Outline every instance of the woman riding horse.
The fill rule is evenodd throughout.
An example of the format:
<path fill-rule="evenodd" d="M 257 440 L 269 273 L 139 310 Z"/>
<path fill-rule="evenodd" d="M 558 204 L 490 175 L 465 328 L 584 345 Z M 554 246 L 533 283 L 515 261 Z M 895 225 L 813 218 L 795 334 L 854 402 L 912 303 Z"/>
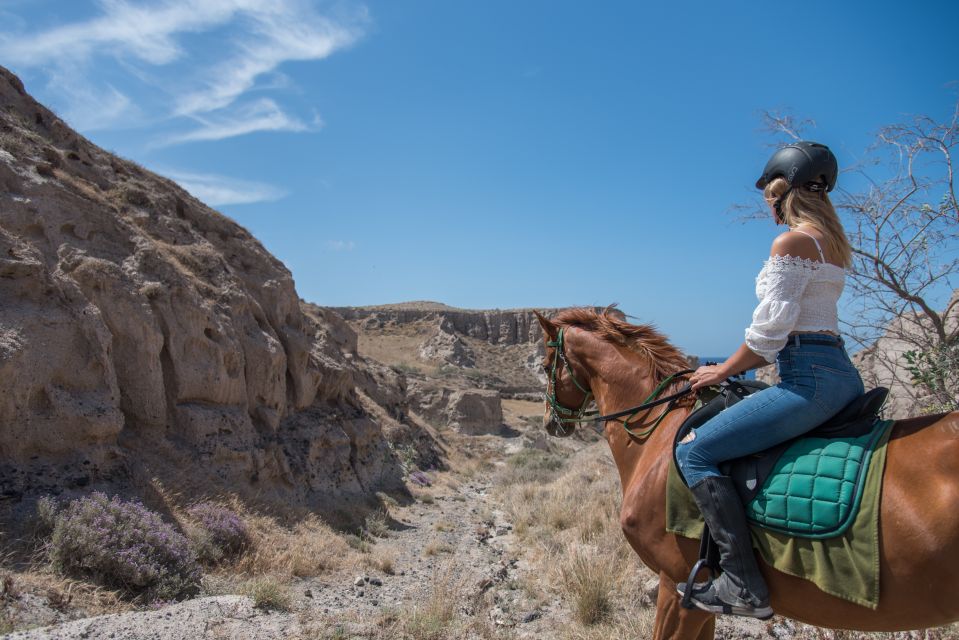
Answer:
<path fill-rule="evenodd" d="M 731 479 L 717 468 L 722 462 L 755 453 L 795 437 L 818 426 L 863 393 L 863 383 L 846 352 L 838 330 L 837 303 L 844 286 L 845 268 L 851 265 L 851 249 L 827 193 L 835 187 L 838 171 L 837 159 L 825 145 L 799 141 L 775 152 L 755 185 L 761 189 L 777 224 L 790 228 L 773 241 L 770 253 L 757 277 L 756 290 L 759 301 L 742 345 L 722 364 L 701 367 L 689 378 L 693 390 L 718 383 L 752 368 L 777 362 L 781 383 L 745 397 L 692 432 L 676 447 L 678 465 L 719 549 L 722 572 L 719 578 L 693 586 L 692 603 L 705 611 L 767 618 L 773 615 L 768 590 L 754 556 L 743 506 Z"/>

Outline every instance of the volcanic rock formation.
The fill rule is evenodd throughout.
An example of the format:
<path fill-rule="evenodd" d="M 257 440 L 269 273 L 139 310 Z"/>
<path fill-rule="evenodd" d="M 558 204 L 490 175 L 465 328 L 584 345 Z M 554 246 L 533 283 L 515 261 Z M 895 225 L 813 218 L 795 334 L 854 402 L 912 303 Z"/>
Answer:
<path fill-rule="evenodd" d="M 354 386 L 374 374 L 357 365 L 355 333 L 333 313 L 315 307 L 303 314 L 290 272 L 241 226 L 203 204 L 173 182 L 96 147 L 31 98 L 15 75 L 0 67 L 0 435 L 0 495 L 15 500 L 23 493 L 125 478 L 144 472 L 174 478 L 186 476 L 211 491 L 221 487 L 313 501 L 338 490 L 363 491 L 395 479 L 400 470 L 377 424 L 361 406 Z"/>

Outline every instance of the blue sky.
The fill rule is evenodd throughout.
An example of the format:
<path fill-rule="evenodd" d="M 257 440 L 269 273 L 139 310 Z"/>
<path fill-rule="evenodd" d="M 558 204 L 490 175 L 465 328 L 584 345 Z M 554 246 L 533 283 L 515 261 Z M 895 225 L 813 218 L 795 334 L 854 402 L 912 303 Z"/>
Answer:
<path fill-rule="evenodd" d="M 120 0 L 84 1 L 0 0 L 0 63 L 20 75 L 31 93 L 99 145 L 172 178 L 247 228 L 292 270 L 301 297 L 323 305 L 359 305 L 427 299 L 467 308 L 554 307 L 619 303 L 625 311 L 659 327 L 690 353 L 721 354 L 738 346 L 754 305 L 754 278 L 777 231 L 770 222 L 740 223 L 728 208 L 756 197 L 752 185 L 770 153 L 770 139 L 759 130 L 761 109 L 787 109 L 818 124 L 807 136 L 831 145 L 844 167 L 859 160 L 878 128 L 921 112 L 943 119 L 955 105 L 959 67 L 959 3 L 810 3 L 778 7 L 758 3 L 522 2 L 234 0 Z"/>

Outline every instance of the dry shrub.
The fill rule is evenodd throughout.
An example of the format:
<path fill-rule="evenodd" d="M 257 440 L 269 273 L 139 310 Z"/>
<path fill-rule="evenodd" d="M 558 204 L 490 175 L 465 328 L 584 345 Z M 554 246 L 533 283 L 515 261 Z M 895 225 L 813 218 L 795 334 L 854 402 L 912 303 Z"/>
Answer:
<path fill-rule="evenodd" d="M 366 534 L 372 538 L 386 538 L 389 534 L 389 516 L 385 511 L 379 510 L 373 512 L 366 517 L 364 525 L 364 530 Z"/>
<path fill-rule="evenodd" d="M 615 580 L 615 572 L 607 557 L 587 547 L 576 551 L 560 565 L 565 590 L 573 603 L 576 620 L 585 625 L 593 625 L 603 621 L 609 617 L 612 611 L 612 594 L 616 587 Z"/>
<path fill-rule="evenodd" d="M 254 600 L 255 607 L 266 610 L 290 611 L 292 607 L 292 601 L 288 589 L 277 578 L 270 576 L 265 576 L 248 581 L 242 588 L 240 592 Z"/>
<path fill-rule="evenodd" d="M 307 577 L 348 566 L 355 556 L 346 540 L 313 514 L 309 514 L 302 520 L 291 527 L 284 526 L 271 516 L 245 516 L 251 542 L 251 549 L 238 559 L 232 570 L 253 575 L 270 574 L 291 577 Z"/>

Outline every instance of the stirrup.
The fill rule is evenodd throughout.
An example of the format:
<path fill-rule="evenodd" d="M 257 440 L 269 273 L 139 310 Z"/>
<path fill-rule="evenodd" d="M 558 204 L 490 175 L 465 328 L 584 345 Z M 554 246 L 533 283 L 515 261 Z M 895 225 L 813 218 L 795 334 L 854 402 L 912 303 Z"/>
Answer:
<path fill-rule="evenodd" d="M 710 580 L 719 576 L 719 551 L 710 534 L 708 526 L 705 522 L 700 543 L 699 559 L 694 565 L 687 579 L 684 589 L 680 591 L 682 595 L 681 605 L 688 609 L 699 608 L 692 602 L 692 596 L 696 582 L 696 577 L 703 568 L 707 568 L 710 573 Z"/>

